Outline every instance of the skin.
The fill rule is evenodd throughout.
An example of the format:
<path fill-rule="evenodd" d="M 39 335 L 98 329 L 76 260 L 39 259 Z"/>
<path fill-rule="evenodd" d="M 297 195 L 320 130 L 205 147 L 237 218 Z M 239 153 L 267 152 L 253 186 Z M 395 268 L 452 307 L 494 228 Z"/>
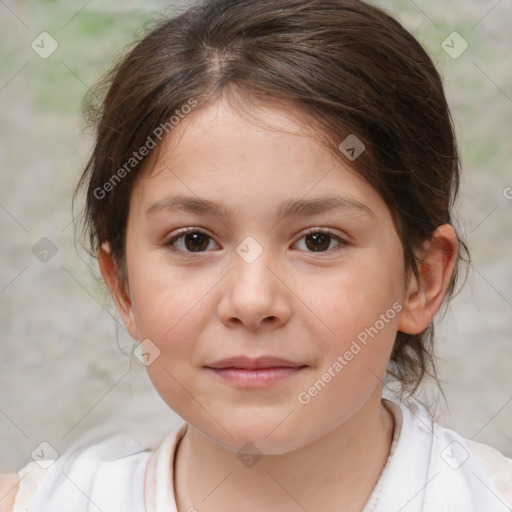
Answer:
<path fill-rule="evenodd" d="M 132 192 L 126 239 L 128 284 L 122 287 L 106 246 L 99 253 L 100 267 L 131 335 L 137 340 L 151 339 L 161 353 L 147 368 L 151 380 L 165 402 L 190 425 L 177 453 L 175 491 L 180 512 L 193 506 L 202 511 L 268 510 L 362 510 L 389 455 L 393 426 L 392 417 L 381 401 L 382 382 L 397 331 L 422 332 L 441 304 L 455 262 L 456 236 L 450 225 L 439 227 L 436 240 L 426 247 L 421 274 L 424 278 L 421 291 L 415 279 L 406 280 L 402 246 L 387 205 L 376 191 L 311 136 L 286 110 L 271 104 L 258 110 L 258 122 L 243 116 L 225 98 L 192 113 L 178 125 Z M 272 355 L 307 364 L 308 368 L 266 389 L 237 389 L 204 368 L 209 362 L 235 355 Z M 308 389 L 344 353 L 365 327 L 371 326 L 397 302 L 403 308 L 306 406 L 298 402 L 297 393 Z M 369 210 L 347 208 L 275 220 L 275 212 L 281 201 L 337 194 L 363 205 Z M 151 205 L 177 194 L 218 201 L 234 212 L 233 218 L 165 208 L 146 214 Z M 182 237 L 169 246 L 169 241 L 184 227 L 196 228 L 207 234 L 199 252 Z M 253 237 L 264 252 L 249 264 L 235 250 L 247 236 Z M 318 253 L 305 233 L 310 228 L 330 229 L 333 235 Z M 236 455 L 250 441 L 263 456 L 253 467 L 245 467 Z"/>
<path fill-rule="evenodd" d="M 146 369 L 161 398 L 188 423 L 187 433 L 179 445 L 175 463 L 176 478 L 174 486 L 179 511 L 259 511 L 263 510 L 358 511 L 364 507 L 388 457 L 394 421 L 381 399 L 382 383 L 397 330 L 412 333 L 423 332 L 441 305 L 454 267 L 457 249 L 456 234 L 449 224 L 439 227 L 432 242 L 424 246 L 420 288 L 415 278 L 407 279 L 402 246 L 390 212 L 380 195 L 341 160 L 337 161 L 286 109 L 271 103 L 258 110 L 258 122 L 243 116 L 224 99 L 195 110 L 176 126 L 133 189 L 127 227 L 126 250 L 127 283 L 122 283 L 106 243 L 98 253 L 100 268 L 130 334 L 138 341 L 149 339 L 161 353 Z M 204 367 L 210 362 L 234 355 L 283 357 L 308 366 L 304 370 L 267 388 L 240 389 L 228 384 Z M 305 406 L 296 397 L 319 379 L 366 327 L 372 326 L 397 302 L 402 308 Z M 293 216 L 279 222 L 273 217 L 281 201 L 316 198 L 335 194 L 364 205 L 363 209 L 343 208 L 326 212 Z M 233 218 L 164 208 L 146 214 L 151 205 L 177 194 L 217 201 L 234 211 Z M 181 236 L 171 249 L 168 241 L 189 226 L 209 235 L 200 252 L 193 252 L 194 245 Z M 249 264 L 235 250 L 248 235 L 255 239 L 264 252 Z M 244 466 L 236 454 L 250 441 L 263 456 L 251 467 Z M 331 230 L 319 253 L 307 235 L 311 227 Z"/>
<path fill-rule="evenodd" d="M 0 474 L 0 512 L 10 512 L 12 509 L 15 501 L 17 490 L 19 483 L 19 479 L 17 474 Z"/>

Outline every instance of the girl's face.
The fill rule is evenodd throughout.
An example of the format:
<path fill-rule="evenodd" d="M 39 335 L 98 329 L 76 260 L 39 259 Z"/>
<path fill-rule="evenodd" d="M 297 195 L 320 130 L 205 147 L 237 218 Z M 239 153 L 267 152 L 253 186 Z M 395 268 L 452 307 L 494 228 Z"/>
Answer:
<path fill-rule="evenodd" d="M 406 280 L 401 243 L 386 204 L 376 191 L 311 137 L 284 110 L 269 106 L 259 111 L 260 119 L 279 129 L 260 126 L 241 117 L 226 103 L 221 101 L 192 112 L 173 129 L 154 165 L 137 181 L 132 194 L 127 230 L 128 304 L 122 315 L 133 337 L 142 341 L 150 379 L 165 402 L 187 422 L 218 443 L 235 451 L 249 442 L 266 454 L 285 453 L 313 442 L 349 420 L 378 409 L 383 378 L 399 324 Z M 247 368 L 261 357 L 285 359 L 287 363 L 259 361 L 266 371 Z M 228 358 L 249 358 L 244 360 L 215 364 Z"/>

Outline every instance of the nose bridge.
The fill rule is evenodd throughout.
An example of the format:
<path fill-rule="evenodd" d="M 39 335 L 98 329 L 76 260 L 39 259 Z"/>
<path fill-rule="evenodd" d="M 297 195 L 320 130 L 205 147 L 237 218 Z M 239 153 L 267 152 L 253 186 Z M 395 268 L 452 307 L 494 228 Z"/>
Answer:
<path fill-rule="evenodd" d="M 247 236 L 236 248 L 236 254 L 234 257 L 234 275 L 233 284 L 237 289 L 241 284 L 241 292 L 245 294 L 254 295 L 260 295 L 262 300 L 264 295 L 270 294 L 274 284 L 270 282 L 275 279 L 268 267 L 271 257 L 271 250 L 260 243 L 252 236 Z"/>
<path fill-rule="evenodd" d="M 252 236 L 247 236 L 240 243 L 236 248 L 236 253 L 246 264 L 251 265 L 256 261 L 261 258 L 264 253 L 266 253 L 263 259 L 267 259 L 269 251 L 268 248 L 264 251 L 263 245 L 259 243 L 257 239 Z"/>
<path fill-rule="evenodd" d="M 276 260 L 271 250 L 266 248 L 253 237 L 248 236 L 235 248 L 236 252 L 233 256 L 232 264 L 233 268 L 228 287 L 219 307 L 219 313 L 223 321 L 229 321 L 238 320 L 252 328 L 258 327 L 264 320 L 269 318 L 275 322 L 286 320 L 289 314 L 289 306 L 283 293 L 282 284 L 274 274 L 276 270 L 269 268 L 276 266 Z M 271 266 L 270 261 L 274 262 Z"/>

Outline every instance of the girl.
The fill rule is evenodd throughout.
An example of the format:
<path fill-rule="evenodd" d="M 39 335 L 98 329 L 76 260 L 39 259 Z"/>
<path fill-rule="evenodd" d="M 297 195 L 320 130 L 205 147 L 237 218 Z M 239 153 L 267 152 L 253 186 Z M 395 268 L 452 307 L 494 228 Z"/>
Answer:
<path fill-rule="evenodd" d="M 156 447 L 140 446 L 120 435 L 76 449 L 47 464 L 31 463 L 17 474 L 3 477 L 2 510 L 53 511 L 295 511 L 505 511 L 512 507 L 512 461 L 490 447 L 470 441 L 436 423 L 413 394 L 426 375 L 433 374 L 433 317 L 453 292 L 465 247 L 452 226 L 451 209 L 458 190 L 459 162 L 451 121 L 440 77 L 420 44 L 397 22 L 382 11 L 358 0 L 204 0 L 154 29 L 113 69 L 97 120 L 97 142 L 79 185 L 87 187 L 85 222 L 103 276 L 129 333 L 139 342 L 134 354 L 143 362 L 159 395 L 185 421 Z M 389 378 L 399 384 L 399 392 L 382 391 Z"/>

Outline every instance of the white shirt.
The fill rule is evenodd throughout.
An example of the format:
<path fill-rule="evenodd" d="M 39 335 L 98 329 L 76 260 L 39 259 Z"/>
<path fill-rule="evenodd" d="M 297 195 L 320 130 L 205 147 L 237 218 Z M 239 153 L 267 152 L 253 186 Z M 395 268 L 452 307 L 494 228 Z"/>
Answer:
<path fill-rule="evenodd" d="M 371 496 L 362 512 L 508 512 L 512 509 L 512 461 L 489 446 L 466 439 L 455 432 L 434 422 L 422 405 L 412 398 L 407 403 L 384 401 L 396 420 L 390 453 L 385 467 Z M 177 447 L 187 428 L 185 423 L 168 434 L 156 449 L 146 449 L 129 436 L 118 434 L 86 447 L 77 446 L 61 456 L 46 469 L 42 469 L 38 463 L 32 462 L 19 471 L 20 484 L 13 512 L 177 512 L 173 486 L 174 482 L 173 467 Z"/>

